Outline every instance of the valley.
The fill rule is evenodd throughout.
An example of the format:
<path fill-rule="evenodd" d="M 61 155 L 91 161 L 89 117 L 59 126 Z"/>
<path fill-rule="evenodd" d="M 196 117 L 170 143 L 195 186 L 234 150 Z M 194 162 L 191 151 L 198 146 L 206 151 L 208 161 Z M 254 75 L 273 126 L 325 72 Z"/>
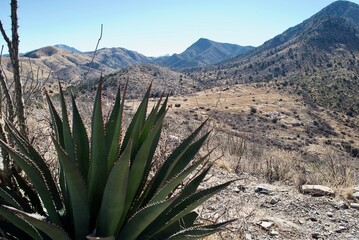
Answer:
<path fill-rule="evenodd" d="M 63 44 L 48 46 L 22 54 L 20 61 L 23 86 L 31 142 L 45 155 L 53 160 L 54 152 L 53 146 L 49 146 L 51 135 L 49 128 L 44 125 L 51 121 L 42 91 L 47 90 L 57 109 L 60 105 L 58 81 L 62 84 L 67 98 L 71 93 L 79 104 L 79 110 L 86 124 L 90 122 L 92 104 L 95 98 L 98 84 L 102 78 L 104 116 L 108 117 L 112 102 L 116 98 L 117 88 L 126 93 L 124 124 L 129 127 L 129 117 L 133 116 L 147 88 L 151 85 L 150 108 L 162 96 L 168 96 L 168 107 L 159 146 L 155 154 L 157 162 L 151 167 L 156 167 L 169 153 L 176 146 L 204 121 L 208 121 L 203 132 L 212 131 L 197 159 L 211 152 L 207 161 L 213 166 L 202 187 L 208 187 L 226 181 L 234 181 L 228 188 L 197 209 L 201 222 L 214 223 L 235 219 L 222 233 L 206 238 L 207 240 L 228 239 L 334 239 L 357 240 L 359 235 L 359 68 L 359 5 L 346 1 L 336 1 L 311 17 L 285 31 L 257 47 L 217 42 L 206 38 L 200 38 L 181 53 L 159 57 L 149 57 L 135 51 L 119 47 L 101 48 L 93 52 L 83 52 Z M 13 68 L 10 59 L 4 56 L 1 60 L 1 70 L 10 84 Z M 328 187 L 330 192 L 311 194 L 303 190 L 304 185 Z"/>

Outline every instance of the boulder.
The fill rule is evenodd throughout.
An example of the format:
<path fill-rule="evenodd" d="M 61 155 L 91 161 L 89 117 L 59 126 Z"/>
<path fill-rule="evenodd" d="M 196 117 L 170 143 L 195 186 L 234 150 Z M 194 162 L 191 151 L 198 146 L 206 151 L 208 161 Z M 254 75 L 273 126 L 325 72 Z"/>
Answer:
<path fill-rule="evenodd" d="M 359 203 L 350 203 L 350 207 L 352 208 L 359 209 Z"/>
<path fill-rule="evenodd" d="M 308 194 L 314 196 L 335 196 L 335 194 L 334 190 L 329 187 L 321 185 L 304 185 L 301 187 L 303 194 Z"/>

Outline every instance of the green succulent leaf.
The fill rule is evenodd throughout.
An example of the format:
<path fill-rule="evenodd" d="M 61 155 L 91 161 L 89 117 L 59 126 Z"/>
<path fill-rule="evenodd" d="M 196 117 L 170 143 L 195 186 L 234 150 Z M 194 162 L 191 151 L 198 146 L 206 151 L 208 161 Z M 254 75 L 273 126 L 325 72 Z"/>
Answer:
<path fill-rule="evenodd" d="M 53 104 L 47 92 L 45 90 L 45 94 L 46 98 L 49 108 L 52 121 L 52 127 L 55 132 L 55 135 L 57 140 L 61 145 L 64 149 L 65 147 L 64 142 L 63 129 L 62 125 L 62 121 Z"/>
<path fill-rule="evenodd" d="M 60 219 L 55 207 L 54 202 L 43 175 L 40 169 L 27 157 L 16 150 L 10 147 L 4 142 L 0 139 L 0 144 L 2 148 L 10 154 L 14 161 L 19 165 L 29 178 L 40 197 L 46 209 L 50 219 L 56 224 L 60 224 Z"/>
<path fill-rule="evenodd" d="M 194 223 L 198 216 L 198 213 L 194 212 L 191 212 L 178 221 L 167 227 L 159 234 L 156 234 L 158 235 L 148 237 L 147 239 L 167 239 L 171 236 L 185 229 L 187 229 L 193 227 Z M 143 234 L 142 236 L 141 234 L 140 239 L 146 239 Z"/>
<path fill-rule="evenodd" d="M 5 206 L 1 207 L 0 208 L 0 214 L 7 212 L 7 216 L 12 216 L 10 215 L 16 216 L 21 219 L 31 227 L 34 228 L 34 227 L 38 229 L 47 235 L 52 239 L 65 240 L 71 240 L 71 239 L 65 231 L 59 227 L 52 224 L 48 223 L 42 219 L 37 218 L 30 215 L 22 211 L 12 208 Z M 17 220 L 14 217 L 12 223 L 15 224 L 21 223 L 21 221 Z M 25 225 L 26 229 L 26 230 L 22 228 L 22 231 L 23 230 L 30 235 L 29 232 L 30 228 Z M 35 239 L 42 239 L 42 238 L 39 234 L 39 238 L 32 238 Z"/>
<path fill-rule="evenodd" d="M 43 239 L 39 233 L 34 226 L 33 226 L 21 216 L 15 213 L 13 208 L 11 208 L 7 207 L 3 205 L 1 206 L 0 207 L 0 215 L 8 221 L 10 222 L 30 236 L 32 239 L 37 240 L 41 240 Z M 11 209 L 12 211 L 9 210 Z"/>
<path fill-rule="evenodd" d="M 221 223 L 204 226 L 199 226 L 188 228 L 178 232 L 175 234 L 169 237 L 168 240 L 177 240 L 196 239 L 203 238 L 207 236 L 211 235 L 221 230 L 221 228 L 230 223 L 234 221 L 235 220 L 232 220 L 224 222 Z"/>
<path fill-rule="evenodd" d="M 20 204 L 9 191 L 2 187 L 0 187 L 0 199 L 1 199 L 7 203 L 9 205 L 19 209 L 23 210 L 22 206 Z"/>
<path fill-rule="evenodd" d="M 60 95 L 59 93 L 60 99 L 61 108 L 62 118 L 62 128 L 63 132 L 64 142 L 65 147 L 64 148 L 66 151 L 69 157 L 74 161 L 75 161 L 75 151 L 74 144 L 71 132 L 68 116 L 68 113 L 66 104 L 63 91 L 60 82 L 59 85 Z"/>
<path fill-rule="evenodd" d="M 124 206 L 126 198 L 127 188 L 129 184 L 128 179 L 130 163 L 131 151 L 131 142 L 129 142 L 128 146 L 117 161 L 112 169 L 107 182 L 104 193 L 99 215 L 98 232 L 97 236 L 116 236 L 119 230 L 122 225 L 121 221 L 124 210 Z"/>
<path fill-rule="evenodd" d="M 67 186 L 68 186 L 69 198 L 71 202 L 71 207 L 73 215 L 73 219 L 75 230 L 76 239 L 81 239 L 85 237 L 88 233 L 89 229 L 89 219 L 90 219 L 88 198 L 88 193 L 85 182 L 78 168 L 75 163 L 69 157 L 65 152 L 57 141 L 53 137 L 53 141 L 58 155 L 58 158 L 63 169 L 66 182 Z"/>
<path fill-rule="evenodd" d="M 120 89 L 119 87 L 117 94 L 114 106 L 109 119 L 106 125 L 106 145 L 110 147 L 108 157 L 108 172 L 110 172 L 113 165 L 116 160 L 117 160 L 120 148 L 120 142 L 122 127 L 122 121 L 124 106 L 124 100 L 125 98 L 123 96 L 122 103 L 121 100 Z M 125 96 L 127 89 L 127 87 L 128 81 L 125 86 L 124 95 Z"/>
<path fill-rule="evenodd" d="M 224 189 L 232 183 L 234 181 L 230 181 L 210 188 L 205 189 L 199 192 L 197 192 L 193 194 L 189 197 L 185 199 L 184 199 L 177 205 L 170 209 L 168 216 L 173 216 L 173 217 L 171 221 L 168 222 L 171 224 L 184 216 L 196 208 L 207 200 L 211 197 L 216 194 L 220 191 Z"/>
<path fill-rule="evenodd" d="M 206 122 L 202 124 L 188 137 L 178 146 L 166 160 L 157 172 L 152 180 L 152 182 L 149 186 L 148 189 L 144 195 L 145 199 L 143 202 L 146 203 L 150 201 L 150 200 L 163 185 L 164 184 L 171 178 L 169 177 L 174 168 L 176 164 L 179 160 L 184 154 L 191 145 L 191 144 L 198 135 L 205 125 Z"/>
<path fill-rule="evenodd" d="M 103 193 L 107 178 L 107 172 L 108 167 L 106 150 L 105 141 L 105 134 L 102 111 L 101 103 L 102 81 L 100 81 L 95 101 L 92 119 L 91 147 L 91 152 L 90 169 L 88 179 L 89 188 L 90 210 L 92 218 L 91 226 L 94 222 L 97 217 L 98 212 L 101 205 L 101 197 Z"/>
<path fill-rule="evenodd" d="M 185 178 L 189 175 L 204 162 L 209 155 L 211 153 L 209 153 L 191 166 L 182 171 L 182 172 L 166 183 L 163 188 L 159 190 L 152 200 L 151 198 L 150 203 L 165 200 L 168 195 L 173 192 L 180 183 L 185 180 Z"/>
<path fill-rule="evenodd" d="M 72 100 L 73 114 L 73 139 L 76 151 L 76 161 L 78 165 L 83 178 L 87 180 L 88 173 L 89 167 L 89 142 L 85 126 L 84 125 L 83 121 L 80 115 L 73 95 L 71 95 Z"/>
<path fill-rule="evenodd" d="M 162 202 L 149 205 L 142 209 L 133 216 L 125 225 L 121 231 L 118 238 L 119 239 L 133 240 L 137 238 L 145 228 L 164 211 L 167 207 L 171 204 L 172 200 L 168 200 Z"/>
<path fill-rule="evenodd" d="M 147 91 L 138 108 L 127 130 L 121 146 L 121 150 L 120 153 L 122 153 L 130 140 L 131 138 L 132 144 L 132 150 L 131 159 L 133 159 L 139 148 L 141 144 L 140 141 L 140 135 L 145 123 L 146 116 L 148 103 L 149 99 L 151 86 L 150 86 Z"/>
<path fill-rule="evenodd" d="M 50 171 L 50 169 L 47 165 L 45 161 L 30 143 L 8 122 L 6 122 L 6 126 L 9 132 L 16 144 L 20 152 L 28 157 L 39 169 L 42 173 L 48 187 L 50 191 L 54 201 L 57 209 L 61 209 L 63 207 L 62 204 L 60 194 Z M 32 197 L 31 200 L 36 201 L 35 197 Z M 16 174 L 13 170 L 13 174 Z M 20 181 L 20 178 L 16 178 Z M 23 185 L 25 187 L 24 191 L 27 188 Z M 30 191 L 27 192 L 30 193 Z"/>
<path fill-rule="evenodd" d="M 28 212 L 34 211 L 42 215 L 46 215 L 45 211 L 44 210 L 40 199 L 38 194 L 36 192 L 23 177 L 21 177 L 17 170 L 13 167 L 11 170 L 12 176 L 14 180 L 14 187 L 17 189 L 11 189 L 12 192 L 19 203 L 21 204 L 22 208 L 21 210 Z"/>
<path fill-rule="evenodd" d="M 158 135 L 160 134 L 162 125 L 162 121 L 158 121 L 157 123 L 147 137 L 141 147 L 138 151 L 135 158 L 132 162 L 129 175 L 129 183 L 125 207 L 127 213 L 136 198 L 142 191 L 141 184 L 148 173 L 146 173 L 146 166 L 152 158 L 151 154 L 154 153 L 153 148 L 153 143 L 158 140 Z M 133 209 L 133 211 L 137 211 L 137 209 Z"/>

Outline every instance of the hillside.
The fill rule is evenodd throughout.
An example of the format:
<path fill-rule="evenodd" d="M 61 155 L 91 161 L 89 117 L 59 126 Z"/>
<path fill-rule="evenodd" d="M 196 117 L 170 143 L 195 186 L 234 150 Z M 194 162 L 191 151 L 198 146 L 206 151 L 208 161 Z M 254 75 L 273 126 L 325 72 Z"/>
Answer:
<path fill-rule="evenodd" d="M 302 23 L 287 30 L 281 34 L 266 42 L 261 46 L 246 54 L 218 65 L 217 67 L 194 72 L 188 71 L 188 75 L 193 75 L 202 80 L 202 85 L 207 87 L 224 84 L 232 84 L 246 82 L 262 82 L 275 81 L 279 88 L 284 88 L 293 93 L 305 96 L 309 102 L 313 102 L 320 105 L 352 115 L 359 113 L 359 97 L 356 93 L 359 89 L 358 77 L 359 73 L 359 5 L 345 1 L 338 1 L 333 3 Z"/>
<path fill-rule="evenodd" d="M 127 98 L 139 98 L 147 89 L 152 82 L 152 97 L 159 97 L 162 93 L 172 95 L 181 95 L 190 93 L 194 91 L 193 86 L 197 86 L 193 79 L 182 74 L 154 64 L 142 64 L 121 69 L 115 73 L 107 75 L 103 78 L 103 82 L 105 95 L 112 96 L 116 93 L 113 92 L 119 85 L 122 90 L 128 80 Z M 90 98 L 95 96 L 90 92 L 93 86 L 97 84 L 98 80 L 97 78 L 95 81 L 85 82 L 78 86 L 81 95 L 85 94 L 85 98 Z"/>
<path fill-rule="evenodd" d="M 242 46 L 234 44 L 224 43 L 215 42 L 204 38 L 201 38 L 185 50 L 184 52 L 170 56 L 163 57 L 156 59 L 156 62 L 163 66 L 175 69 L 191 68 L 196 67 L 201 67 L 215 64 L 229 59 L 245 53 L 254 48 L 250 46 Z"/>
<path fill-rule="evenodd" d="M 95 57 L 93 60 L 94 52 L 88 52 L 84 53 L 65 45 L 58 45 L 56 46 L 49 46 L 31 51 L 25 54 L 20 58 L 22 73 L 24 78 L 35 77 L 41 80 L 50 79 L 51 81 L 55 81 L 59 80 L 67 82 L 75 82 L 80 80 L 98 78 L 102 72 L 102 74 L 108 74 L 113 73 L 123 68 L 136 64 L 152 62 L 152 59 L 136 52 L 121 48 L 109 48 L 99 49 L 96 53 Z M 3 58 L 4 69 L 6 76 L 11 76 L 11 66 L 9 58 Z"/>
<path fill-rule="evenodd" d="M 351 192 L 350 187 L 358 185 L 358 160 L 343 148 L 346 143 L 354 148 L 359 147 L 358 129 L 354 119 L 323 108 L 315 108 L 306 104 L 302 96 L 292 95 L 283 90 L 278 90 L 274 82 L 270 83 L 240 84 L 229 87 L 218 87 L 186 95 L 179 94 L 170 97 L 168 113 L 165 123 L 158 156 L 165 155 L 208 117 L 207 130 L 213 131 L 199 156 L 203 156 L 214 149 L 209 158 L 215 164 L 204 184 L 208 186 L 228 180 L 237 180 L 233 184 L 215 198 L 207 202 L 200 210 L 203 221 L 211 221 L 239 219 L 232 224 L 217 238 L 211 237 L 207 239 L 351 239 L 359 233 L 357 211 L 354 207 L 350 207 L 354 200 L 350 198 Z M 335 191 L 336 196 L 311 197 L 298 191 L 303 184 L 321 184 L 332 187 Z M 132 114 L 139 104 L 138 98 L 126 101 L 126 114 Z M 106 98 L 113 98 L 115 88 L 106 88 L 105 92 Z M 88 104 L 89 97 L 81 94 L 79 98 L 84 98 L 84 110 Z M 269 222 L 269 227 L 263 227 L 261 222 Z M 130 69 L 138 74 L 140 69 Z M 152 105 L 157 99 L 150 99 Z M 112 80 L 107 79 L 107 87 Z M 145 73 L 151 70 L 140 70 Z"/>

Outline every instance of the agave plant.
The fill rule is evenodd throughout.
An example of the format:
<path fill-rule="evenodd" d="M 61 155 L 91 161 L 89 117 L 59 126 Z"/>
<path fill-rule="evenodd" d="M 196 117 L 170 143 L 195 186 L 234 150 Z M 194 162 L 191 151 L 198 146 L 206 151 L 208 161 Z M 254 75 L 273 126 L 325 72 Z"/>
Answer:
<path fill-rule="evenodd" d="M 202 190 L 197 190 L 211 167 L 198 168 L 205 163 L 206 156 L 198 160 L 193 160 L 210 133 L 199 136 L 204 123 L 182 142 L 153 174 L 152 164 L 156 148 L 159 143 L 161 130 L 166 112 L 168 98 L 159 100 L 147 115 L 150 92 L 149 88 L 132 119 L 126 131 L 123 131 L 124 94 L 117 93 L 116 101 L 107 120 L 104 121 L 101 104 L 102 85 L 100 81 L 95 99 L 91 124 L 91 133 L 89 137 L 73 96 L 72 97 L 72 128 L 70 122 L 64 95 L 60 85 L 60 113 L 56 110 L 50 97 L 46 94 L 54 132 L 52 139 L 60 165 L 56 178 L 44 159 L 35 149 L 14 127 L 7 123 L 6 126 L 15 144 L 15 149 L 1 140 L 0 144 L 3 150 L 7 151 L 17 165 L 22 169 L 21 173 L 13 171 L 13 188 L 1 184 L 0 193 L 0 228 L 7 239 L 84 239 L 94 237 L 125 240 L 136 239 L 179 239 L 200 238 L 218 231 L 231 221 L 208 225 L 199 224 L 197 220 L 198 216 L 195 209 L 207 200 L 230 184 L 229 182 Z"/>

